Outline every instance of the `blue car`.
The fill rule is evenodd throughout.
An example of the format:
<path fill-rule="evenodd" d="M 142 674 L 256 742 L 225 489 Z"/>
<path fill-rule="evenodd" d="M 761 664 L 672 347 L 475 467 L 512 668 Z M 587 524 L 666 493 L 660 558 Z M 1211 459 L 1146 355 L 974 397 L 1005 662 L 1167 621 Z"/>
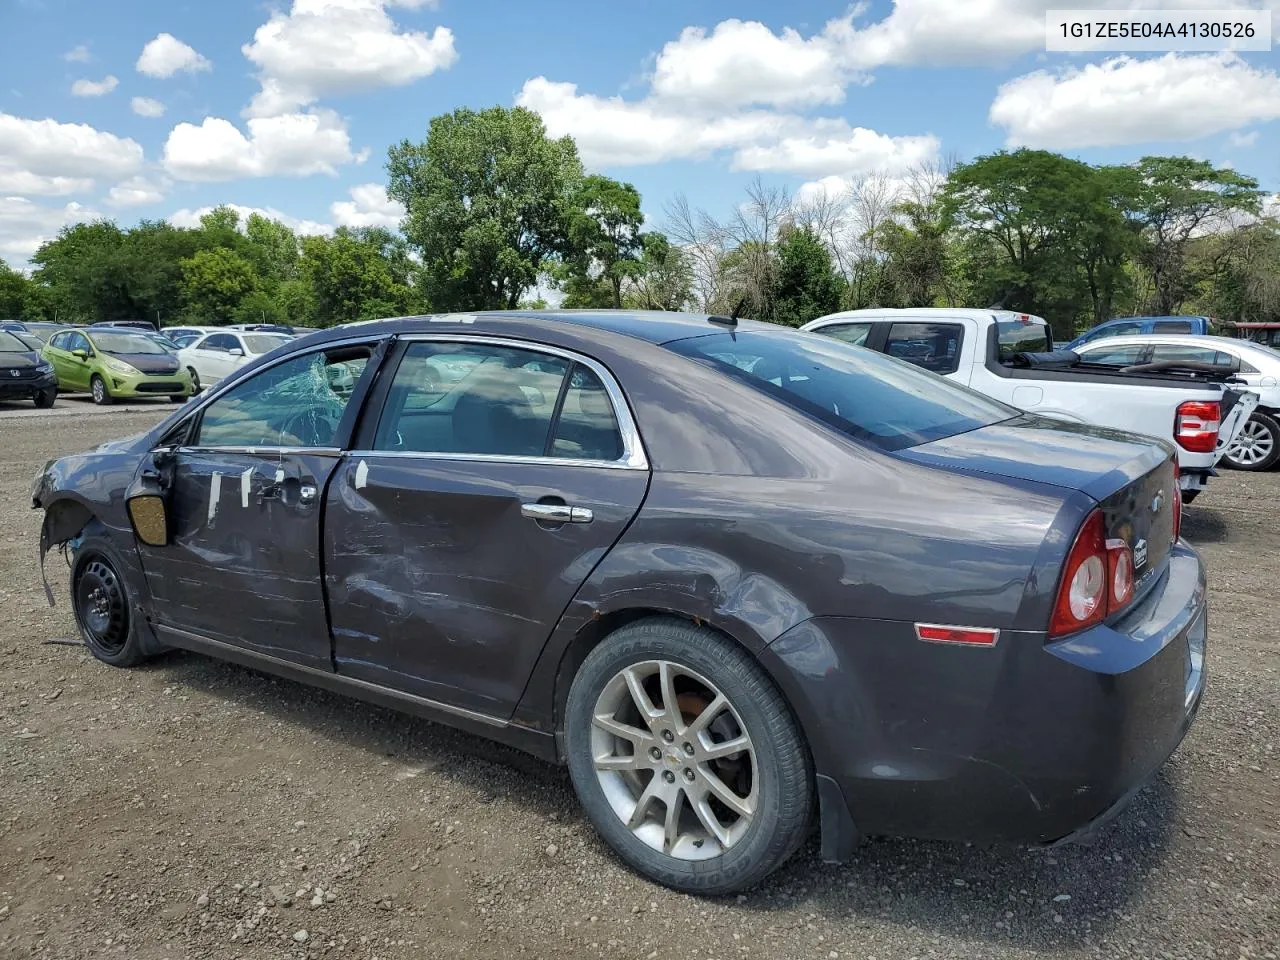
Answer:
<path fill-rule="evenodd" d="M 1204 316 L 1138 316 L 1113 319 L 1098 325 L 1080 335 L 1068 345 L 1067 349 L 1074 350 L 1087 343 L 1109 337 L 1142 334 L 1176 334 L 1209 335 L 1212 319 Z"/>

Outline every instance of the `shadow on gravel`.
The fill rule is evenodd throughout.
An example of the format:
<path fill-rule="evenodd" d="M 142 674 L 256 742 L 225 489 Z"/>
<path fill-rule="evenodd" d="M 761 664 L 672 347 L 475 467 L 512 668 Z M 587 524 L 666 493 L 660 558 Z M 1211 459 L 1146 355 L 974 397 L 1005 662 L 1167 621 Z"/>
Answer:
<path fill-rule="evenodd" d="M 1226 519 L 1213 509 L 1189 507 L 1184 513 L 1182 528 L 1182 535 L 1194 544 L 1201 543 L 1219 543 L 1226 542 L 1228 538 L 1228 525 Z"/>
<path fill-rule="evenodd" d="M 859 848 L 850 863 L 836 867 L 820 864 L 815 840 L 743 901 L 730 897 L 715 901 L 725 910 L 750 912 L 787 911 L 870 929 L 896 926 L 915 932 L 1021 947 L 1071 949 L 1093 943 L 1130 919 L 1130 901 L 1141 894 L 1145 878 L 1159 865 L 1175 825 L 1177 800 L 1174 785 L 1161 773 L 1093 843 L 1071 845 L 1052 850 L 1010 846 L 983 846 L 902 839 L 873 839 Z M 159 671 L 172 681 L 264 713 L 311 735 L 329 738 L 368 753 L 371 765 L 389 757 L 404 768 L 428 770 L 476 792 L 478 802 L 501 796 L 543 817 L 553 814 L 592 838 L 591 847 L 623 869 L 581 814 L 564 771 L 514 749 L 408 715 L 193 654 L 174 652 L 142 668 Z M 832 942 L 841 952 L 856 945 Z"/>

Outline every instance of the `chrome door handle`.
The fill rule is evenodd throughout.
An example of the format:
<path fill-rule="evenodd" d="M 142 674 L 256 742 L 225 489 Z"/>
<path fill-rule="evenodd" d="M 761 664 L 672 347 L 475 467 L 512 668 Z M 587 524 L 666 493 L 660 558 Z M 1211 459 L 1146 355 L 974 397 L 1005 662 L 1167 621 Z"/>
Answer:
<path fill-rule="evenodd" d="M 593 512 L 588 508 L 573 507 L 563 504 L 555 504 L 534 502 L 521 504 L 521 512 L 524 517 L 543 522 L 558 523 L 590 523 L 594 518 Z"/>

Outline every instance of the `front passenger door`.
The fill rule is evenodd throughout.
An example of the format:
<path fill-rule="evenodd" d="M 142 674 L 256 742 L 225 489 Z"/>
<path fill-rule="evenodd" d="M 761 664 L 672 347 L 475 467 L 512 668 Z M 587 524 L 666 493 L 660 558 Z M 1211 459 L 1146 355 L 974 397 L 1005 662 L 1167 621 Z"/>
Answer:
<path fill-rule="evenodd" d="M 504 719 L 512 714 L 537 659 L 567 604 L 639 510 L 648 486 L 649 469 L 626 404 L 610 374 L 591 360 L 534 344 L 484 343 L 482 338 L 425 338 L 405 344 L 394 377 L 387 381 L 381 414 L 337 470 L 326 503 L 325 563 L 337 672 L 452 706 Z"/>
<path fill-rule="evenodd" d="M 325 670 L 332 670 L 331 647 L 321 575 L 321 509 L 326 489 L 356 416 L 365 381 L 375 365 L 373 343 L 298 353 L 252 374 L 200 409 L 185 441 L 175 450 L 172 485 L 167 495 L 172 541 L 163 547 L 138 546 L 155 604 L 158 630 L 184 633 Z M 344 396 L 331 390 L 328 369 L 337 363 L 356 370 L 361 385 Z"/>

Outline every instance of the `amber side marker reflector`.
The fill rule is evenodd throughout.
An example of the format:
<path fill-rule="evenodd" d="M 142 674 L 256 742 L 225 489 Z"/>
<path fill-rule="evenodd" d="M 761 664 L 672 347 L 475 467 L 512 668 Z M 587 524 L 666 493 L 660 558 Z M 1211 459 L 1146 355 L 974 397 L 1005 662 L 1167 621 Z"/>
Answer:
<path fill-rule="evenodd" d="M 988 647 L 995 646 L 999 636 L 999 629 L 916 623 L 915 628 L 918 639 L 929 642 Z"/>
<path fill-rule="evenodd" d="M 165 503 L 162 497 L 145 495 L 131 498 L 127 503 L 130 518 L 137 536 L 145 543 L 152 546 L 165 546 L 168 541 Z"/>

